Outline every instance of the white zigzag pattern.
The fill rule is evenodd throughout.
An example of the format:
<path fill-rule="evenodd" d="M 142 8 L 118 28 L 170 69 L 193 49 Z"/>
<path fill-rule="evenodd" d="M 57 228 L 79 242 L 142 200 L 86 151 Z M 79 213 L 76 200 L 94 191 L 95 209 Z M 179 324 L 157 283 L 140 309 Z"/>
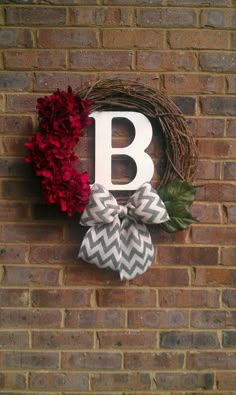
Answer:
<path fill-rule="evenodd" d="M 164 204 L 156 192 L 149 183 L 145 183 L 130 199 L 126 206 L 128 210 L 128 216 L 123 219 L 121 224 L 118 214 L 122 211 L 113 195 L 99 184 L 95 184 L 92 188 L 91 192 L 90 201 L 83 214 L 81 220 L 82 225 L 93 226 L 87 232 L 80 248 L 79 257 L 90 263 L 94 263 L 101 268 L 108 267 L 114 270 L 119 270 L 121 279 L 131 280 L 137 275 L 145 272 L 151 264 L 154 256 L 154 250 L 150 234 L 144 223 L 159 223 L 167 221 L 169 218 Z M 137 221 L 142 220 L 142 223 Z"/>
<path fill-rule="evenodd" d="M 148 223 L 160 223 L 165 221 L 169 219 L 164 203 L 162 201 L 150 184 L 144 184 L 142 188 L 139 190 L 132 196 L 130 201 L 134 206 L 132 209 L 132 215 L 142 218 L 143 222 Z"/>
<path fill-rule="evenodd" d="M 121 253 L 120 245 L 119 240 L 119 227 L 117 222 L 115 226 L 112 224 L 97 226 L 88 230 L 87 235 L 84 239 L 80 250 L 79 257 L 88 261 L 95 264 L 100 267 L 109 267 L 114 270 L 118 270 L 118 262 L 120 261 Z M 116 228 L 113 235 L 108 236 L 107 227 Z M 104 229 L 97 229 L 100 227 L 104 227 Z M 104 249 L 104 245 L 106 245 L 106 250 Z"/>
<path fill-rule="evenodd" d="M 152 263 L 154 252 L 150 235 L 145 225 L 136 223 L 137 229 L 134 224 L 132 224 L 122 232 L 121 242 L 122 254 L 122 260 L 120 268 L 120 278 L 124 280 L 124 279 L 129 280 L 133 279 L 136 275 L 144 273 Z M 142 237 L 139 236 L 142 235 Z"/>
<path fill-rule="evenodd" d="M 119 207 L 114 196 L 104 189 L 100 193 L 100 189 L 92 187 L 92 188 L 90 201 L 83 213 L 81 219 L 81 224 L 91 226 L 96 224 L 106 222 L 108 223 L 113 221 L 114 217 L 119 211 Z"/>

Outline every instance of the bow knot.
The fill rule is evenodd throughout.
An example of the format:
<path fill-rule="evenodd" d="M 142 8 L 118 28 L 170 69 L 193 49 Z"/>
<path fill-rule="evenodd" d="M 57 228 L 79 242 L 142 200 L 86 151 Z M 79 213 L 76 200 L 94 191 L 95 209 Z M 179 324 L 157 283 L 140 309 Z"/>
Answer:
<path fill-rule="evenodd" d="M 145 183 L 132 195 L 125 206 L 119 205 L 113 195 L 102 186 L 95 183 L 91 189 L 89 204 L 85 208 L 80 223 L 85 226 L 92 226 L 85 235 L 78 256 L 87 262 L 96 264 L 99 268 L 104 268 L 108 267 L 114 270 L 119 271 L 121 279 L 131 280 L 138 274 L 144 273 L 151 264 L 154 257 L 154 250 L 150 234 L 145 224 L 157 224 L 168 221 L 169 217 L 165 206 L 157 193 L 152 187 L 150 183 Z"/>
<path fill-rule="evenodd" d="M 128 214 L 128 210 L 127 206 L 120 205 L 119 208 L 120 208 L 119 215 L 119 216 L 121 219 L 127 216 Z"/>

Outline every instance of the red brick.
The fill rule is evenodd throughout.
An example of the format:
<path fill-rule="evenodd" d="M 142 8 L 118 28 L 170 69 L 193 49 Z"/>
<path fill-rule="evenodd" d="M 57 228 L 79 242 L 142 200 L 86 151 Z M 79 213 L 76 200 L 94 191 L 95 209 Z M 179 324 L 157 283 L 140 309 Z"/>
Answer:
<path fill-rule="evenodd" d="M 233 9 L 231 10 L 221 10 L 217 9 L 219 10 L 204 10 L 202 11 L 200 16 L 201 24 L 202 27 L 210 27 L 222 29 L 231 28 L 235 28 L 236 13 Z"/>
<path fill-rule="evenodd" d="M 100 289 L 96 291 L 97 299 L 97 303 L 99 307 L 142 307 L 146 306 L 147 307 L 156 306 L 156 294 L 154 290 L 146 289 L 115 289 Z"/>
<path fill-rule="evenodd" d="M 98 38 L 95 30 L 91 29 L 82 29 L 78 28 L 74 29 L 69 28 L 65 29 L 43 29 L 39 30 L 38 37 L 38 48 L 45 48 L 76 48 L 80 47 L 95 48 L 99 46 Z"/>
<path fill-rule="evenodd" d="M 137 56 L 137 70 L 157 71 L 155 70 L 162 71 L 192 71 L 196 69 L 196 54 L 193 52 L 177 52 L 179 51 L 174 52 L 138 51 Z"/>
<path fill-rule="evenodd" d="M 32 306 L 37 307 L 91 307 L 91 302 L 92 290 L 86 289 L 66 289 L 62 290 L 58 289 L 48 290 L 42 289 L 44 290 L 32 290 L 31 297 L 32 302 Z"/>
<path fill-rule="evenodd" d="M 91 380 L 91 384 L 92 390 L 102 391 L 106 391 L 108 387 L 115 391 L 132 390 L 147 390 L 151 388 L 151 379 L 148 373 L 116 373 L 110 374 L 94 374 Z"/>
<path fill-rule="evenodd" d="M 0 306 L 3 307 L 23 307 L 28 306 L 29 302 L 29 291 L 26 289 L 7 288 L 5 288 L 0 289 Z"/>
<path fill-rule="evenodd" d="M 231 47 L 232 49 L 236 49 L 236 33 L 232 33 L 231 36 L 231 40 L 232 44 Z"/>
<path fill-rule="evenodd" d="M 7 349 L 23 349 L 21 348 L 28 349 L 29 347 L 29 334 L 25 331 L 1 331 L 0 334 L 0 348 L 2 349 L 6 348 Z"/>
<path fill-rule="evenodd" d="M 20 244 L 14 245 L 7 245 L 1 244 L 0 249 L 0 260 L 1 264 L 8 263 L 15 264 L 13 263 L 18 263 L 22 264 L 27 262 L 28 259 L 28 255 L 29 247 L 25 245 L 18 245 Z"/>
<path fill-rule="evenodd" d="M 69 20 L 72 25 L 81 26 L 100 26 L 98 25 L 105 26 L 127 26 L 132 25 L 133 13 L 131 8 L 105 8 L 83 7 L 70 8 Z"/>
<path fill-rule="evenodd" d="M 220 97 L 214 96 L 216 97 L 201 97 L 201 100 L 200 98 L 202 112 L 203 114 L 216 115 L 236 115 L 236 113 L 235 98 L 231 97 L 224 97 L 218 96 Z"/>
<path fill-rule="evenodd" d="M 235 224 L 236 222 L 236 206 L 234 205 L 225 205 L 223 206 L 224 214 L 224 223 L 233 224 Z"/>
<path fill-rule="evenodd" d="M 236 136 L 236 120 L 234 119 L 230 119 L 228 120 L 227 121 L 226 127 L 227 135 L 227 136 L 234 137 Z"/>
<path fill-rule="evenodd" d="M 224 135 L 224 129 L 225 123 L 224 119 L 219 119 L 203 118 L 197 117 L 199 118 L 193 118 L 188 120 L 188 124 L 190 129 L 192 133 L 195 137 L 223 137 Z"/>
<path fill-rule="evenodd" d="M 2 327 L 5 328 L 56 328 L 60 327 L 61 323 L 61 312 L 58 310 L 22 310 L 24 309 L 18 310 L 4 310 L 0 311 L 0 318 L 2 323 Z"/>
<path fill-rule="evenodd" d="M 202 53 L 201 55 L 200 53 L 200 58 L 199 62 L 201 70 L 205 71 L 220 72 L 232 72 L 236 71 L 236 57 L 234 53 Z"/>
<path fill-rule="evenodd" d="M 198 307 L 219 308 L 219 300 L 220 294 L 218 290 L 196 290 L 176 289 L 178 290 L 172 289 L 174 290 L 159 290 L 159 299 L 160 307 L 169 308 L 193 308 Z"/>
<path fill-rule="evenodd" d="M 30 388 L 33 390 L 52 390 L 71 391 L 75 390 L 80 391 L 85 391 L 89 389 L 89 378 L 87 374 L 83 373 L 69 373 L 71 372 L 65 373 L 47 373 L 45 372 L 41 373 L 35 372 L 30 375 Z"/>
<path fill-rule="evenodd" d="M 35 50 L 6 50 L 4 55 L 5 57 L 5 63 L 6 69 L 14 70 L 21 69 L 44 69 L 51 70 L 49 69 L 63 70 L 66 66 L 65 59 L 66 54 L 64 50 Z"/>
<path fill-rule="evenodd" d="M 187 269 L 177 269 L 155 268 L 153 267 L 141 276 L 139 276 L 131 282 L 134 283 L 132 284 L 143 286 L 149 286 L 153 287 L 162 286 L 187 286 L 188 284 L 188 273 Z"/>
<path fill-rule="evenodd" d="M 196 196 L 197 200 L 202 200 L 211 202 L 212 201 L 227 202 L 234 201 L 235 197 L 236 190 L 236 186 L 234 184 L 224 183 L 217 184 L 217 183 L 210 183 L 201 187 L 197 192 Z"/>
<path fill-rule="evenodd" d="M 207 30 L 203 31 L 193 30 L 188 30 L 187 35 L 185 30 L 173 30 L 168 32 L 168 43 L 172 49 L 185 49 L 183 50 L 190 49 L 224 49 L 224 50 L 228 48 L 229 37 L 227 32 L 219 31 L 211 31 Z"/>
<path fill-rule="evenodd" d="M 209 349 L 207 348 L 214 349 L 219 348 L 220 345 L 217 333 L 211 332 L 190 332 L 189 330 L 185 332 L 170 331 L 166 332 L 160 332 L 160 348 L 179 349 L 192 349 L 190 348 L 199 349 Z"/>
<path fill-rule="evenodd" d="M 155 376 L 155 381 L 157 389 L 168 390 L 185 390 L 206 389 L 212 389 L 214 382 L 214 375 L 209 373 L 157 373 Z"/>
<path fill-rule="evenodd" d="M 125 324 L 125 311 L 115 309 L 95 310 L 89 309 L 91 310 L 87 310 L 67 310 L 65 317 L 65 326 L 69 328 L 86 328 L 90 329 L 99 328 L 124 328 Z"/>
<path fill-rule="evenodd" d="M 138 10 L 137 17 L 137 26 L 148 27 L 189 27 L 196 26 L 196 14 L 194 10 L 184 9 L 160 9 L 146 8 L 142 8 Z"/>
<path fill-rule="evenodd" d="M 133 29 L 127 29 L 123 30 L 117 29 L 107 29 L 103 31 L 103 46 L 106 48 L 142 48 L 146 49 L 147 48 L 164 49 L 164 31 L 155 30 Z"/>
<path fill-rule="evenodd" d="M 22 389 L 26 388 L 26 376 L 24 373 L 10 372 L 0 372 L 0 389 L 4 389 L 6 390 L 11 389 L 15 390 Z"/>
<path fill-rule="evenodd" d="M 7 177 L 21 177 L 25 175 L 25 177 L 32 175 L 32 170 L 31 166 L 30 166 L 21 159 L 16 158 L 12 159 L 13 158 L 6 159 L 2 158 L 4 159 L 0 159 L 0 176 Z"/>
<path fill-rule="evenodd" d="M 27 392 L 27 395 L 43 395 L 43 393 L 41 392 Z M 15 395 L 15 392 L 13 391 L 8 391 L 3 393 L 5 394 L 3 395 Z M 59 393 L 51 392 L 47 392 L 47 395 L 60 395 Z M 26 395 L 26 394 L 25 390 L 24 392 L 20 391 L 20 393 L 18 390 L 17 395 Z M 70 391 L 69 395 L 73 395 Z M 65 393 L 65 395 L 68 395 L 68 393 Z M 78 395 L 78 394 L 79 393 L 75 394 Z M 148 395 L 150 395 L 149 393 Z"/>
<path fill-rule="evenodd" d="M 226 266 L 232 266 L 236 265 L 236 247 L 223 247 L 222 250 L 221 259 L 221 263 Z"/>
<path fill-rule="evenodd" d="M 66 21 L 66 8 L 56 8 L 44 7 L 46 8 L 38 7 L 6 7 L 5 11 L 6 19 L 6 25 L 14 25 L 12 26 L 21 25 L 41 25 L 52 26 L 65 25 Z"/>
<path fill-rule="evenodd" d="M 0 28 L 0 47 L 3 48 L 19 47 L 24 48 L 31 48 L 33 47 L 34 37 L 33 33 L 34 32 L 29 29 L 24 29 L 4 28 Z"/>
<path fill-rule="evenodd" d="M 68 73 L 45 73 L 47 72 L 41 73 L 37 72 L 39 73 L 35 73 L 34 86 L 34 90 L 44 92 L 53 92 L 58 88 L 66 90 L 69 85 L 74 89 L 82 86 L 85 84 L 90 84 L 94 83 L 96 79 L 96 75 L 87 73 L 88 74 Z"/>
<path fill-rule="evenodd" d="M 185 265 L 189 266 L 190 265 L 217 265 L 218 259 L 218 248 L 200 247 L 179 247 L 159 246 L 157 249 L 157 260 L 159 264 L 163 265 L 181 265 L 181 266 Z"/>
<path fill-rule="evenodd" d="M 217 389 L 222 390 L 235 390 L 236 381 L 235 372 L 217 372 L 216 377 L 216 379 Z"/>
<path fill-rule="evenodd" d="M 14 113 L 19 112 L 17 113 L 32 112 L 36 112 L 36 108 L 38 96 L 38 94 L 31 94 L 21 93 L 23 94 L 19 94 L 13 95 L 15 94 L 9 94 L 7 97 L 6 102 L 6 106 L 7 112 Z"/>
<path fill-rule="evenodd" d="M 195 174 L 196 180 L 218 180 L 220 179 L 221 171 L 221 163 L 220 161 L 206 160 L 199 160 L 197 164 L 197 166 Z"/>
<path fill-rule="evenodd" d="M 62 368 L 69 370 L 77 369 L 81 370 L 81 369 L 93 371 L 100 370 L 114 370 L 121 369 L 121 355 L 117 353 L 107 352 L 108 353 L 96 352 L 63 352 L 62 355 Z"/>
<path fill-rule="evenodd" d="M 69 64 L 71 69 L 90 71 L 107 70 L 130 70 L 132 67 L 133 52 L 129 51 L 111 51 L 99 50 L 95 51 L 75 50 L 70 52 Z"/>
<path fill-rule="evenodd" d="M 38 349 L 50 349 L 48 350 L 57 349 L 89 349 L 93 348 L 93 344 L 94 342 L 93 337 L 94 337 L 92 332 L 80 331 L 72 331 L 74 332 L 68 331 L 39 331 L 32 331 L 32 347 Z"/>
<path fill-rule="evenodd" d="M 142 6 L 143 5 L 147 5 L 147 4 L 151 6 L 162 5 L 162 0 L 129 0 L 129 5 L 138 5 Z M 122 5 L 127 5 L 127 0 L 104 0 L 104 4 L 107 5 L 117 5 L 115 4 Z"/>
<path fill-rule="evenodd" d="M 227 92 L 230 94 L 236 94 L 236 77 L 234 76 L 227 76 L 226 79 L 227 88 Z"/>
<path fill-rule="evenodd" d="M 209 227 L 211 226 L 206 227 L 202 227 L 198 226 L 199 227 L 194 227 L 192 230 L 192 239 L 194 243 L 212 244 L 223 245 L 230 245 L 235 243 L 236 235 L 236 227 Z"/>
<path fill-rule="evenodd" d="M 230 7 L 231 5 L 231 0 L 168 0 L 168 4 L 166 5 L 175 6 L 185 6 L 204 7 L 222 7 L 226 6 Z"/>
<path fill-rule="evenodd" d="M 3 285 L 22 285 L 20 286 L 28 285 L 34 285 L 47 286 L 58 285 L 59 279 L 59 269 L 55 268 L 52 269 L 35 267 L 6 266 L 4 270 Z"/>
<path fill-rule="evenodd" d="M 6 199 L 16 200 L 20 199 L 24 200 L 29 199 L 40 200 L 42 199 L 41 194 L 42 196 L 41 188 L 38 180 L 31 180 L 33 179 L 25 181 L 9 180 L 7 180 L 2 182 L 2 196 Z M 8 171 L 13 172 L 11 171 L 17 172 L 17 165 L 18 161 L 14 161 L 13 163 L 13 167 L 8 167 Z M 7 169 L 5 169 L 5 172 L 7 172 Z"/>
<path fill-rule="evenodd" d="M 6 136 L 1 138 L 0 139 L 0 155 L 5 156 L 24 156 L 29 153 L 27 149 L 24 145 L 25 141 L 26 143 L 26 138 L 24 137 L 20 137 Z"/>
<path fill-rule="evenodd" d="M 0 87 L 1 91 L 25 91 L 23 90 L 29 91 L 31 90 L 32 82 L 32 76 L 28 73 L 11 72 L 5 71 L 1 71 L 0 74 Z"/>
<path fill-rule="evenodd" d="M 202 285 L 215 286 L 219 286 L 221 285 L 229 287 L 235 285 L 236 277 L 236 270 L 223 269 L 214 269 L 196 268 L 194 273 L 193 284 L 193 285 L 204 286 Z"/>
<path fill-rule="evenodd" d="M 98 73 L 101 78 L 117 79 L 121 79 L 124 81 L 128 80 L 132 80 L 142 84 L 152 86 L 150 87 L 157 88 L 159 85 L 159 76 L 155 72 L 151 73 L 137 72 L 126 72 L 128 73 L 122 72 L 123 73 L 115 72 L 108 72 L 110 71 L 106 72 Z"/>
<path fill-rule="evenodd" d="M 94 265 L 86 264 L 81 264 L 76 267 L 65 267 L 64 284 L 66 285 L 73 286 L 78 285 L 82 286 L 84 285 L 88 286 L 95 285 L 104 285 L 104 284 L 112 286 L 113 285 L 118 286 L 122 286 L 125 284 L 120 281 L 119 275 L 117 272 L 106 269 L 102 270 L 98 268 Z"/>
<path fill-rule="evenodd" d="M 118 8 L 105 8 L 104 11 L 104 17 L 103 26 L 128 26 L 132 25 L 133 19 L 133 8 L 127 8 L 122 7 Z"/>
<path fill-rule="evenodd" d="M 7 135 L 12 134 L 18 134 L 25 135 L 25 136 L 30 134 L 33 132 L 33 128 L 32 117 L 28 116 L 20 115 L 22 116 L 6 115 L 0 115 L 0 133 L 7 134 Z"/>
<path fill-rule="evenodd" d="M 4 69 L 3 56 L 3 54 L 0 54 L 0 70 Z M 1 19 L 1 15 L 0 13 L 0 17 Z M 0 12 L 1 14 L 1 10 Z"/>
<path fill-rule="evenodd" d="M 222 76 L 217 76 L 217 77 L 209 75 L 203 74 L 205 75 L 185 74 L 179 74 L 171 75 L 173 74 L 168 74 L 163 76 L 163 86 L 169 94 L 175 94 L 180 92 L 189 94 L 210 93 L 222 93 L 224 88 L 224 80 Z"/>
<path fill-rule="evenodd" d="M 213 205 L 205 204 L 194 204 L 191 209 L 192 216 L 197 217 L 197 218 L 200 223 L 213 223 L 211 224 L 217 223 L 221 223 L 220 206 L 217 204 L 211 204 Z"/>
<path fill-rule="evenodd" d="M 224 310 L 218 311 L 203 310 L 201 311 L 194 311 L 192 312 L 191 321 L 191 326 L 202 329 L 216 329 L 225 328 L 223 329 L 235 327 L 236 321 L 236 312 L 234 311 L 228 311 Z"/>
<path fill-rule="evenodd" d="M 196 98 L 192 97 L 174 96 L 171 97 L 171 98 L 180 110 L 186 115 L 194 115 L 196 110 Z"/>
<path fill-rule="evenodd" d="M 10 225 L 4 225 L 3 234 L 3 240 L 9 242 L 15 242 L 19 241 L 24 242 L 44 242 L 42 243 L 51 242 L 58 242 L 62 241 L 62 229 L 56 225 L 40 225 L 36 224 L 30 225 Z"/>
<path fill-rule="evenodd" d="M 184 358 L 184 354 L 180 353 L 170 352 L 146 353 L 129 352 L 131 353 L 125 353 L 124 358 L 125 369 L 136 370 L 154 370 L 179 369 L 183 368 Z"/>
<path fill-rule="evenodd" d="M 50 0 L 50 3 L 53 5 L 77 5 L 75 4 L 84 5 L 98 5 L 98 0 Z"/>
<path fill-rule="evenodd" d="M 14 353 L 5 351 L 0 352 L 0 361 L 2 369 L 57 369 L 59 366 L 59 354 L 55 352 L 45 353 L 47 352 L 30 352 L 14 351 Z"/>
<path fill-rule="evenodd" d="M 204 139 L 202 140 L 198 140 L 198 145 L 200 153 L 200 157 L 203 158 L 234 158 L 236 155 L 236 141 L 234 140 L 215 140 L 208 140 Z"/>
<path fill-rule="evenodd" d="M 103 349 L 147 349 L 156 347 L 156 332 L 138 331 L 126 331 L 102 331 L 97 333 L 97 337 L 99 345 L 99 348 Z"/>
<path fill-rule="evenodd" d="M 208 369 L 210 365 L 212 370 L 213 369 L 221 370 L 230 369 L 235 369 L 236 367 L 236 355 L 235 353 L 215 352 L 210 351 L 212 352 L 203 352 L 193 353 L 189 352 L 187 356 L 187 369 L 199 370 Z"/>
<path fill-rule="evenodd" d="M 31 262 L 35 264 L 56 264 L 69 263 L 73 263 L 77 264 L 78 263 L 77 259 L 78 251 L 78 245 L 65 246 L 61 245 L 51 246 L 52 245 L 44 246 L 40 246 L 36 245 L 31 247 Z"/>
<path fill-rule="evenodd" d="M 229 290 L 227 289 L 222 291 L 222 301 L 225 307 L 228 306 L 226 307 L 232 308 L 236 307 L 236 290 Z"/>
<path fill-rule="evenodd" d="M 222 341 L 223 343 L 223 347 L 231 348 L 235 348 L 236 344 L 236 332 L 235 330 L 233 331 L 223 331 Z"/>
<path fill-rule="evenodd" d="M 128 313 L 128 326 L 131 328 L 145 328 L 149 329 L 160 328 L 183 328 L 188 326 L 188 316 L 186 311 L 176 310 L 177 311 L 172 311 L 150 310 L 130 310 Z"/>

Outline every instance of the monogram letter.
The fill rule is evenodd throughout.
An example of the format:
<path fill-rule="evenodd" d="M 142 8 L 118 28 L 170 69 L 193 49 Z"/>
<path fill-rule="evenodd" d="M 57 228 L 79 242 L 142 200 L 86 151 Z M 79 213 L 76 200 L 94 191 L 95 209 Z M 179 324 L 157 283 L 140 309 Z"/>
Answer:
<path fill-rule="evenodd" d="M 95 183 L 102 184 L 107 190 L 136 190 L 144 183 L 150 181 L 153 175 L 154 167 L 152 159 L 145 151 L 152 139 L 152 127 L 150 122 L 147 117 L 140 113 L 136 112 L 113 112 L 107 111 L 105 112 L 94 112 L 90 115 L 95 119 Z M 126 155 L 132 158 L 136 162 L 137 172 L 135 178 L 130 183 L 119 185 L 112 183 L 111 167 L 112 155 Z M 115 118 L 126 118 L 131 121 L 135 129 L 135 137 L 132 143 L 126 147 L 120 148 L 112 148 L 112 120 Z"/>

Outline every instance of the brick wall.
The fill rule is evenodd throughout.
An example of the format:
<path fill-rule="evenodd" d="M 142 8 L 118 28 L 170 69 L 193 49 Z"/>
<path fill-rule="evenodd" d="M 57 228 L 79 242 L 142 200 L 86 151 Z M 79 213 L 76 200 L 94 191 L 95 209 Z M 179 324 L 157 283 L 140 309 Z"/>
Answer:
<path fill-rule="evenodd" d="M 6 395 L 40 394 L 73 395 L 87 394 L 146 395 L 200 395 L 211 394 L 236 395 L 236 269 L 236 208 L 235 203 L 236 103 L 234 95 L 236 91 L 236 63 L 235 2 L 230 0 L 7 0 L 0 0 L 0 23 L 0 259 L 1 263 L 0 280 L 1 325 L 0 336 L 0 393 Z M 200 153 L 196 182 L 205 185 L 199 190 L 193 210 L 201 222 L 174 236 L 159 230 L 153 231 L 153 240 L 156 245 L 156 260 L 149 272 L 128 283 L 120 282 L 116 274 L 77 262 L 76 257 L 83 233 L 74 219 L 69 220 L 55 209 L 42 206 L 39 184 L 29 165 L 23 162 L 26 151 L 22 143 L 36 130 L 37 116 L 35 110 L 36 98 L 52 92 L 56 88 L 77 87 L 86 81 L 92 81 L 105 76 L 132 77 L 166 91 L 185 113 L 192 131 L 198 142 Z"/>

